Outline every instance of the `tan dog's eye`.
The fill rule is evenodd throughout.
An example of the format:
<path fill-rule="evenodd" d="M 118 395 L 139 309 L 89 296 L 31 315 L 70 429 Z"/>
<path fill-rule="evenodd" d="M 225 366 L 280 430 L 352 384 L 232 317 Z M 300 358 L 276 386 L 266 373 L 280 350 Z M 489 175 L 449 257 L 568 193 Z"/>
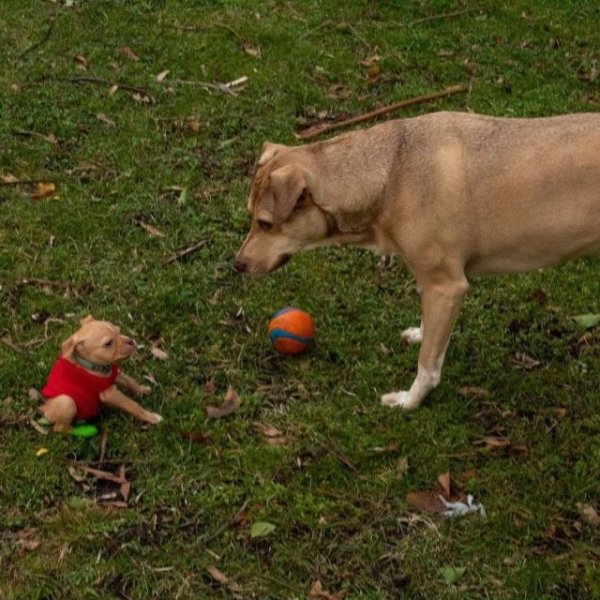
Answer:
<path fill-rule="evenodd" d="M 110 340 L 104 343 L 104 347 L 109 348 L 113 345 L 113 342 L 114 341 Z"/>
<path fill-rule="evenodd" d="M 271 222 L 267 221 L 260 219 L 262 220 L 258 220 L 258 224 L 260 228 L 264 231 L 267 231 L 272 229 L 273 225 Z"/>

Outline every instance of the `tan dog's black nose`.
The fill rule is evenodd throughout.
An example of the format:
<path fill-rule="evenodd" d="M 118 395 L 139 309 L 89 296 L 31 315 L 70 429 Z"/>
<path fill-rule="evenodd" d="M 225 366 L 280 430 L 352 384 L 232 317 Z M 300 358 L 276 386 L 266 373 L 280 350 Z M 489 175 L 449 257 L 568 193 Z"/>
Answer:
<path fill-rule="evenodd" d="M 234 263 L 234 267 L 237 272 L 240 273 L 246 272 L 248 267 L 247 262 L 243 259 L 238 256 L 235 260 Z"/>

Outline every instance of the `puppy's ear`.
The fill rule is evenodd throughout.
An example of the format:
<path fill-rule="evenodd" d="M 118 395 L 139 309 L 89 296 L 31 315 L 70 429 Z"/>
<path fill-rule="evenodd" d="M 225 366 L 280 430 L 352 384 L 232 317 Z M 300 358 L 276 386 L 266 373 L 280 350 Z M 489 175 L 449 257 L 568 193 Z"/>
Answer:
<path fill-rule="evenodd" d="M 95 321 L 94 317 L 90 314 L 80 321 L 80 323 L 82 326 L 88 323 Z"/>
<path fill-rule="evenodd" d="M 286 146 L 281 144 L 277 144 L 266 141 L 263 144 L 260 157 L 257 163 L 258 166 L 262 166 L 274 157 L 277 153 L 286 148 Z"/>
<path fill-rule="evenodd" d="M 280 224 L 286 221 L 295 208 L 300 206 L 303 203 L 307 193 L 307 174 L 304 169 L 294 164 L 290 164 L 273 171 L 270 175 L 270 185 L 273 196 L 273 201 L 272 216 L 274 224 Z"/>
<path fill-rule="evenodd" d="M 61 356 L 63 357 L 72 359 L 77 347 L 83 343 L 76 333 L 62 343 L 61 348 Z"/>

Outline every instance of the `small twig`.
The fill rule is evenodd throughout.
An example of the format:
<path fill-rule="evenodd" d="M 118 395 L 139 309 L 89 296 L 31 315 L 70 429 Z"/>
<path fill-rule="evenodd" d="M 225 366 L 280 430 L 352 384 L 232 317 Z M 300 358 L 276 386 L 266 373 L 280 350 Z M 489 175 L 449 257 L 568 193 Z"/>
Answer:
<path fill-rule="evenodd" d="M 172 80 L 169 84 L 176 85 L 192 85 L 200 87 L 209 90 L 213 90 L 218 91 L 234 96 L 237 94 L 232 90 L 225 84 L 221 83 L 214 83 L 198 81 L 188 80 Z"/>
<path fill-rule="evenodd" d="M 442 91 L 429 94 L 409 99 L 387 106 L 383 107 L 367 113 L 329 124 L 318 124 L 295 134 L 298 139 L 308 139 L 316 137 L 330 131 L 359 123 L 382 116 L 396 110 L 417 104 L 428 102 L 465 92 L 469 89 L 467 86 L 456 85 L 448 88 Z"/>
<path fill-rule="evenodd" d="M 219 527 L 211 534 L 206 537 L 200 541 L 201 544 L 206 545 L 211 541 L 218 537 L 227 529 L 236 523 L 244 512 L 250 502 L 250 498 L 247 498 L 244 502 L 241 507 L 234 516 L 227 522 Z"/>
<path fill-rule="evenodd" d="M 457 17 L 472 12 L 481 11 L 481 8 L 477 7 L 473 7 L 465 10 L 451 12 L 438 14 L 425 17 L 414 20 L 410 22 L 405 26 L 411 27 L 418 24 L 434 20 L 443 19 L 447 19 Z"/>
<path fill-rule="evenodd" d="M 89 77 L 81 76 L 83 77 L 68 78 L 61 81 L 77 84 L 85 84 L 85 83 L 115 87 L 119 90 L 128 91 L 142 95 L 143 95 L 150 99 L 151 103 L 155 102 L 153 96 L 145 89 L 127 84 L 120 83 L 94 77 Z"/>
<path fill-rule="evenodd" d="M 186 257 L 195 252 L 207 244 L 210 241 L 205 239 L 181 250 L 180 250 L 170 257 L 164 261 L 163 260 L 163 265 L 168 265 L 178 261 Z"/>
<path fill-rule="evenodd" d="M 39 278 L 32 277 L 30 278 L 23 278 L 18 281 L 18 285 L 35 285 L 42 286 L 59 287 L 63 289 L 68 289 L 72 286 L 67 282 L 56 281 Z"/>
<path fill-rule="evenodd" d="M 199 198 L 202 197 L 207 199 L 217 195 L 225 194 L 229 189 L 226 187 L 217 187 L 215 188 L 210 188 L 196 192 L 194 195 L 195 198 Z"/>
<path fill-rule="evenodd" d="M 306 32 L 299 37 L 298 39 L 299 41 L 303 40 L 307 37 L 315 33 L 321 29 L 328 26 L 332 24 L 331 21 L 325 21 L 315 28 Z"/>
<path fill-rule="evenodd" d="M 0 180 L 0 185 L 12 186 L 25 185 L 32 185 L 38 183 L 55 183 L 57 182 L 52 180 L 46 179 L 22 179 L 18 180 L 6 181 Z"/>
<path fill-rule="evenodd" d="M 52 18 L 50 24 L 43 37 L 37 42 L 23 51 L 18 55 L 19 59 L 23 59 L 28 54 L 39 48 L 41 46 L 48 41 L 53 32 L 56 23 L 55 18 Z"/>
<path fill-rule="evenodd" d="M 0 340 L 0 342 L 23 358 L 28 359 L 31 357 L 31 354 L 17 346 L 8 336 L 3 336 Z"/>

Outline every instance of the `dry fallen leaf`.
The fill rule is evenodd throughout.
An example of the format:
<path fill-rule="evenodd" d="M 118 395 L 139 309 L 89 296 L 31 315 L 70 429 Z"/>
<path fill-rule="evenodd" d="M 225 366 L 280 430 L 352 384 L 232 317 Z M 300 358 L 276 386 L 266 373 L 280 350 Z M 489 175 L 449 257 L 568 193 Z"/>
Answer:
<path fill-rule="evenodd" d="M 447 510 L 445 506 L 439 497 L 439 493 L 430 490 L 428 491 L 408 492 L 406 495 L 407 504 L 411 507 L 429 514 L 439 514 Z"/>
<path fill-rule="evenodd" d="M 232 386 L 230 386 L 227 392 L 224 402 L 220 407 L 210 406 L 206 406 L 206 411 L 208 416 L 214 418 L 220 418 L 231 414 L 237 410 L 241 405 L 241 400 L 240 398 Z"/>
<path fill-rule="evenodd" d="M 449 499 L 451 494 L 451 490 L 450 473 L 446 472 L 447 473 L 440 474 L 437 479 L 437 482 L 441 490 L 441 491 L 445 498 Z"/>
<path fill-rule="evenodd" d="M 163 360 L 164 361 L 169 359 L 168 353 L 161 347 L 164 342 L 162 337 L 158 339 L 153 341 L 152 341 L 150 350 L 152 355 L 159 360 Z"/>
<path fill-rule="evenodd" d="M 34 187 L 34 191 L 30 192 L 29 197 L 34 200 L 38 200 L 51 197 L 55 195 L 56 191 L 56 187 L 55 183 L 51 182 L 37 182 Z"/>
<path fill-rule="evenodd" d="M 153 226 L 149 224 L 142 221 L 140 221 L 139 224 L 150 236 L 155 237 L 165 237 L 165 234 Z"/>
<path fill-rule="evenodd" d="M 283 435 L 281 431 L 269 424 L 265 424 L 258 422 L 253 423 L 254 428 L 264 435 L 269 438 L 275 438 Z"/>
<path fill-rule="evenodd" d="M 79 54 L 74 57 L 74 61 L 76 64 L 77 68 L 84 70 L 87 70 L 89 66 L 89 62 L 84 55 Z"/>
<path fill-rule="evenodd" d="M 342 600 L 345 596 L 346 592 L 343 590 L 337 592 L 333 594 L 323 589 L 323 587 L 319 579 L 313 582 L 309 591 L 309 600 Z"/>
<path fill-rule="evenodd" d="M 478 446 L 482 446 L 488 449 L 494 449 L 507 447 L 511 445 L 511 441 L 507 438 L 494 436 L 487 436 L 479 440 L 474 441 L 472 445 Z"/>
<path fill-rule="evenodd" d="M 193 133 L 197 133 L 200 131 L 201 127 L 200 123 L 197 119 L 193 118 L 190 118 L 186 120 L 185 129 L 187 132 Z"/>
<path fill-rule="evenodd" d="M 486 398 L 490 396 L 490 392 L 483 388 L 476 386 L 469 385 L 465 385 L 458 389 L 459 394 L 465 397 Z"/>
<path fill-rule="evenodd" d="M 118 50 L 120 54 L 121 54 L 130 60 L 135 61 L 139 61 L 140 57 L 129 47 L 124 45 L 118 47 Z"/>
<path fill-rule="evenodd" d="M 510 360 L 516 367 L 525 370 L 531 370 L 536 368 L 541 365 L 541 361 L 533 358 L 524 353 L 516 353 Z"/>
<path fill-rule="evenodd" d="M 595 527 L 600 527 L 600 517 L 594 507 L 589 504 L 577 503 L 577 507 L 579 511 L 581 517 L 586 523 Z"/>
<path fill-rule="evenodd" d="M 233 596 L 234 598 L 239 599 L 243 598 L 243 591 L 240 585 L 235 581 L 229 578 L 221 571 L 217 568 L 213 566 L 206 567 L 208 572 L 214 580 L 221 584 L 226 586 Z"/>
<path fill-rule="evenodd" d="M 162 71 L 156 76 L 156 81 L 159 83 L 161 83 L 166 77 L 169 73 L 171 71 L 167 69 Z"/>
<path fill-rule="evenodd" d="M 102 113 L 97 113 L 96 116 L 97 120 L 98 120 L 110 126 L 115 126 L 115 122 L 109 116 L 104 113 L 100 112 Z"/>
<path fill-rule="evenodd" d="M 253 57 L 253 58 L 260 59 L 262 56 L 262 52 L 260 48 L 254 47 L 249 44 L 244 44 L 243 49 L 245 53 L 246 54 Z"/>

